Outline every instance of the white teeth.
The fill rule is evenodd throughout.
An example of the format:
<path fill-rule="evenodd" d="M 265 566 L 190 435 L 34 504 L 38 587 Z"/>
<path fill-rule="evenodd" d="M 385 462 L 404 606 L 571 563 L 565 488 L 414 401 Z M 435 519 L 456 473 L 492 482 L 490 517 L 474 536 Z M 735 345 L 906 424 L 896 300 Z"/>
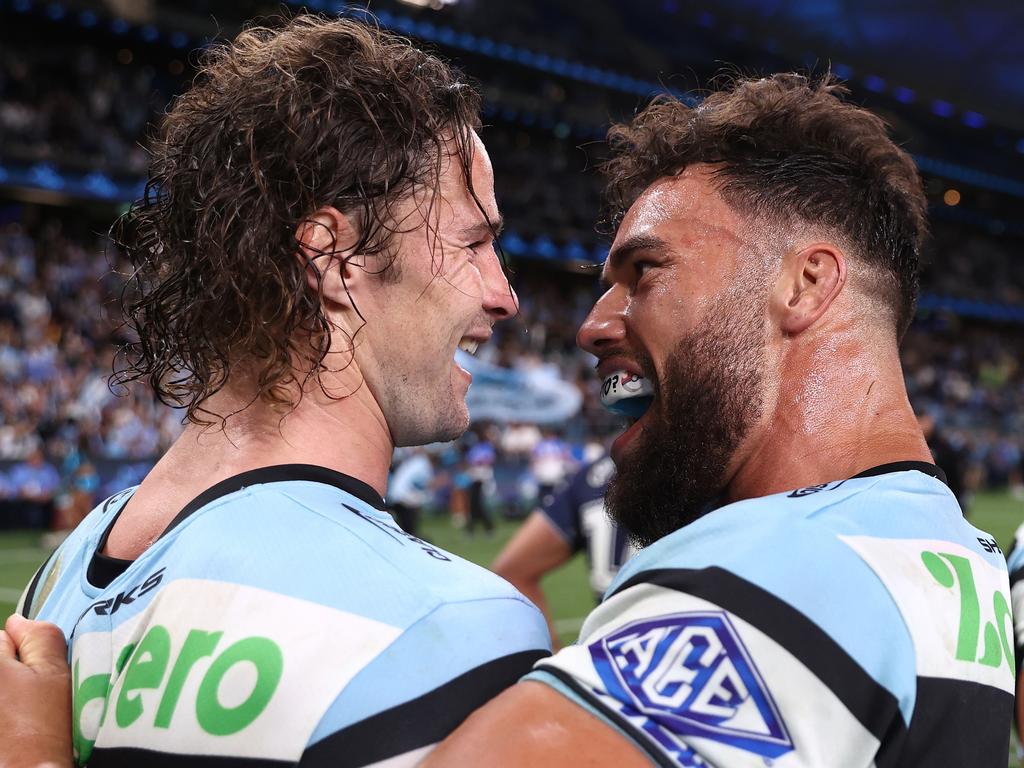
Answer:
<path fill-rule="evenodd" d="M 458 348 L 471 355 L 475 355 L 476 352 L 479 346 L 479 342 L 464 337 L 458 344 Z"/>

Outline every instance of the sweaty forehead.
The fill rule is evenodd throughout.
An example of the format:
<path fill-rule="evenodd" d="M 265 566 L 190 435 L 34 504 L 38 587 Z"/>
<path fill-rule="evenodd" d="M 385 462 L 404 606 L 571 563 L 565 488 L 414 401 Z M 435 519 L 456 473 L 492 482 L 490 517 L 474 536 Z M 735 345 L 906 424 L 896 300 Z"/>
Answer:
<path fill-rule="evenodd" d="M 479 217 L 479 209 L 466 184 L 463 163 L 455 148 L 454 143 L 450 143 L 452 152 L 443 167 L 441 178 L 441 195 L 452 207 L 457 219 Z M 490 221 L 497 221 L 499 213 L 494 190 L 494 174 L 489 156 L 480 137 L 474 132 L 472 136 L 471 147 L 472 155 L 471 176 L 474 192 Z"/>
<path fill-rule="evenodd" d="M 746 241 L 743 235 L 746 225 L 744 219 L 725 202 L 717 191 L 707 166 L 691 166 L 676 176 L 662 178 L 650 185 L 629 208 L 616 234 L 616 244 L 635 238 L 657 237 L 670 243 L 684 247 L 705 243 L 710 239 L 740 243 Z"/>

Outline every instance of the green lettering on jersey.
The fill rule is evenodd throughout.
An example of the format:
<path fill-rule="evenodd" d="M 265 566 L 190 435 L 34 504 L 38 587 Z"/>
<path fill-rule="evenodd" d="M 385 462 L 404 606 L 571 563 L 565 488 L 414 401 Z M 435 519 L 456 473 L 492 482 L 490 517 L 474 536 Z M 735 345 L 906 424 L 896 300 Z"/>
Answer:
<path fill-rule="evenodd" d="M 951 589 L 958 588 L 960 601 L 958 635 L 955 657 L 959 661 L 975 662 L 992 667 L 999 667 L 1004 661 L 1012 675 L 1014 659 L 1007 626 L 1013 626 L 1007 598 L 998 589 L 993 593 L 992 602 L 995 621 L 986 622 L 982 632 L 981 619 L 981 608 L 971 563 L 967 558 L 955 554 L 924 551 L 921 555 L 921 560 L 935 581 L 944 588 Z M 982 640 L 982 648 L 979 656 L 979 635 Z"/>
<path fill-rule="evenodd" d="M 95 733 L 93 738 L 87 738 L 83 733 L 81 717 L 86 705 L 97 699 L 103 699 L 103 707 L 99 721 L 99 726 L 105 721 L 109 695 L 112 689 L 110 674 L 96 674 L 80 680 L 79 663 L 76 659 L 73 669 L 72 733 L 74 754 L 79 764 L 85 764 L 91 756 L 95 740 Z M 133 643 L 122 649 L 115 664 L 115 673 L 119 675 L 135 647 Z"/>
<path fill-rule="evenodd" d="M 157 727 L 166 728 L 170 726 L 171 720 L 185 681 L 194 664 L 201 658 L 212 655 L 223 633 L 219 632 L 207 632 L 200 630 L 190 631 L 176 660 L 158 709 L 154 723 Z"/>
<path fill-rule="evenodd" d="M 159 688 L 167 668 L 170 655 L 170 633 L 163 626 L 153 625 L 138 645 L 129 662 L 115 707 L 115 720 L 119 727 L 126 728 L 136 721 L 142 714 L 144 709 L 140 694 L 135 691 Z"/>
<path fill-rule="evenodd" d="M 73 667 L 73 743 L 76 761 L 84 766 L 92 755 L 99 727 L 91 728 L 91 738 L 85 735 L 81 718 L 87 705 L 97 700 L 104 702 L 98 725 L 104 725 L 115 679 L 125 673 L 114 707 L 114 720 L 118 728 L 127 728 L 144 721 L 147 707 L 158 702 L 152 722 L 153 727 L 169 729 L 189 674 L 199 660 L 213 655 L 223 635 L 221 631 L 190 630 L 175 657 L 171 632 L 164 626 L 152 625 L 139 643 L 126 645 L 117 657 L 114 673 L 102 673 L 81 678 L 79 660 L 75 660 Z M 227 736 L 245 729 L 265 710 L 277 689 L 283 673 L 283 653 L 278 645 L 264 636 L 251 636 L 232 644 L 213 660 L 200 682 L 195 703 L 196 717 L 202 729 L 213 736 Z M 235 706 L 223 706 L 219 694 L 224 679 L 239 663 L 255 670 L 255 682 L 243 701 Z M 140 691 L 163 689 L 158 697 L 144 698 Z"/>
<path fill-rule="evenodd" d="M 199 724 L 207 732 L 214 735 L 228 735 L 238 732 L 252 723 L 266 707 L 273 695 L 281 678 L 283 670 L 283 654 L 275 643 L 264 637 L 251 637 L 239 641 L 229 647 L 214 660 L 201 683 L 196 702 L 196 713 Z M 251 692 L 243 702 L 233 707 L 223 707 L 217 697 L 220 685 L 226 673 L 237 664 L 247 662 L 255 667 L 256 681 Z"/>

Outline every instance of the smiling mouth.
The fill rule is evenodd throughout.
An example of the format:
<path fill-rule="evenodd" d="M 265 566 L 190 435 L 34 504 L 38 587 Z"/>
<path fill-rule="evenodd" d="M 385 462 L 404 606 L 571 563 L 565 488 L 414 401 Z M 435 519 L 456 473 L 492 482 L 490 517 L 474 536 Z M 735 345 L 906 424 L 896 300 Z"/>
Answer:
<path fill-rule="evenodd" d="M 471 355 L 475 355 L 481 343 L 479 340 L 475 340 L 468 337 L 463 337 L 458 344 L 458 349 Z"/>

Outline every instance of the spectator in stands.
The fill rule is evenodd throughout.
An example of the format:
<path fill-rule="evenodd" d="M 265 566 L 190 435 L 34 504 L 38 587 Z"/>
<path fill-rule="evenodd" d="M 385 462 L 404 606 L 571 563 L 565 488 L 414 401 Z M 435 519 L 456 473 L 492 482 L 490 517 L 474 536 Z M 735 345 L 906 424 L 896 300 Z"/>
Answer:
<path fill-rule="evenodd" d="M 13 466 L 8 474 L 8 482 L 13 490 L 13 494 L 19 505 L 21 520 L 27 528 L 43 528 L 49 525 L 52 516 L 54 496 L 60 483 L 60 477 L 56 468 L 46 460 L 41 445 L 37 445 L 25 460 Z"/>
<path fill-rule="evenodd" d="M 405 456 L 397 465 L 389 480 L 387 498 L 389 508 L 401 528 L 408 533 L 417 537 L 421 510 L 431 499 L 431 490 L 434 479 L 433 465 L 425 450 L 419 446 L 408 450 Z"/>

